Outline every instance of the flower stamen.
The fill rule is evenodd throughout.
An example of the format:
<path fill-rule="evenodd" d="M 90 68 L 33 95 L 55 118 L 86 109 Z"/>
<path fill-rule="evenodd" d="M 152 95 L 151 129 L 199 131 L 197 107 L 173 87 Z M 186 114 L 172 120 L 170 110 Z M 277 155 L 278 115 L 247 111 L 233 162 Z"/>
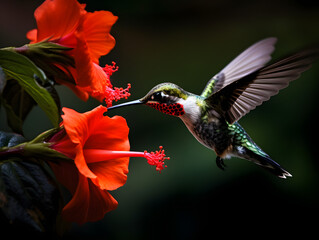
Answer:
<path fill-rule="evenodd" d="M 108 76 L 109 78 L 114 72 L 118 71 L 119 68 L 114 61 L 112 61 L 112 65 L 108 65 L 107 63 L 103 69 L 104 71 Z"/>
<path fill-rule="evenodd" d="M 164 165 L 164 161 L 170 159 L 170 157 L 166 157 L 162 146 L 159 146 L 160 150 L 155 152 L 148 153 L 147 151 L 144 151 L 144 157 L 148 160 L 148 164 L 156 166 L 156 170 L 160 172 L 165 168 L 163 167 L 167 167 L 167 165 Z"/>
<path fill-rule="evenodd" d="M 104 69 L 103 70 L 107 76 L 107 81 L 105 84 L 104 91 L 94 91 L 92 92 L 92 96 L 102 100 L 104 99 L 105 102 L 107 106 L 108 107 L 112 106 L 112 101 L 117 101 L 123 98 L 127 99 L 131 94 L 129 92 L 130 87 L 131 89 L 131 86 L 130 82 L 124 90 L 124 88 L 120 88 L 114 87 L 113 86 L 110 80 L 110 77 L 114 72 L 118 71 L 118 67 L 114 61 L 113 60 L 112 65 L 105 65 Z"/>

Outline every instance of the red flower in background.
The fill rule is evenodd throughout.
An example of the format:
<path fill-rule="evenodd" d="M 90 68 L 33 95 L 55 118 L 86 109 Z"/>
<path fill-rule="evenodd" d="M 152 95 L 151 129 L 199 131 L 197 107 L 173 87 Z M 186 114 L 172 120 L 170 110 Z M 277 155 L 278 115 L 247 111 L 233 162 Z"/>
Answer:
<path fill-rule="evenodd" d="M 123 186 L 126 182 L 128 171 L 129 157 L 143 157 L 147 159 L 149 164 L 156 166 L 156 170 L 161 171 L 164 167 L 164 160 L 170 159 L 166 157 L 161 147 L 159 151 L 149 153 L 145 152 L 131 152 L 128 137 L 129 129 L 124 118 L 117 116 L 111 118 L 103 115 L 107 110 L 107 108 L 100 106 L 90 111 L 82 114 L 67 108 L 63 108 L 63 129 L 52 137 L 49 141 L 53 149 L 61 153 L 74 160 L 74 163 L 64 162 L 59 162 L 59 164 L 51 163 L 51 166 L 59 182 L 66 186 L 73 196 L 63 209 L 62 215 L 66 220 L 82 224 L 88 221 L 96 221 L 102 219 L 106 213 L 116 208 L 118 204 L 109 192 Z"/>
<path fill-rule="evenodd" d="M 110 81 L 110 74 L 99 66 L 99 58 L 109 53 L 115 45 L 115 40 L 110 33 L 111 28 L 118 18 L 108 11 L 96 11 L 92 13 L 85 10 L 85 4 L 81 4 L 74 0 L 47 0 L 35 10 L 34 14 L 37 24 L 37 29 L 30 30 L 27 34 L 27 38 L 33 43 L 44 41 L 54 42 L 63 46 L 72 48 L 72 50 L 67 52 L 74 58 L 75 64 L 75 68 L 69 67 L 68 70 L 73 76 L 75 83 L 56 79 L 58 83 L 63 84 L 69 87 L 83 100 L 87 100 L 90 95 L 101 101 L 105 98 L 108 98 L 108 106 L 111 98 L 115 101 L 123 97 L 127 98 L 129 95 L 128 91 L 129 87 L 120 91 L 114 89 Z M 110 89 L 115 91 L 110 96 Z"/>

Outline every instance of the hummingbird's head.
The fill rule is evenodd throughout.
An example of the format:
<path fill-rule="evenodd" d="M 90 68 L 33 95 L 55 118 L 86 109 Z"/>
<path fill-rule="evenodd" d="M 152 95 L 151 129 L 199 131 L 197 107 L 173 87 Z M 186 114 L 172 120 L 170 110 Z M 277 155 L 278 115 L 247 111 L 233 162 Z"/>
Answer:
<path fill-rule="evenodd" d="M 121 104 L 108 108 L 109 109 L 125 106 L 139 104 L 144 104 L 164 113 L 174 116 L 181 117 L 184 122 L 184 120 L 188 121 L 190 119 L 195 120 L 200 113 L 199 100 L 195 95 L 188 92 L 184 90 L 178 86 L 172 83 L 161 83 L 153 88 L 141 99 Z"/>
<path fill-rule="evenodd" d="M 185 112 L 183 103 L 188 97 L 188 93 L 178 86 L 172 83 L 163 83 L 156 86 L 149 91 L 140 101 L 145 104 L 157 110 L 169 115 L 178 116 L 182 116 Z"/>

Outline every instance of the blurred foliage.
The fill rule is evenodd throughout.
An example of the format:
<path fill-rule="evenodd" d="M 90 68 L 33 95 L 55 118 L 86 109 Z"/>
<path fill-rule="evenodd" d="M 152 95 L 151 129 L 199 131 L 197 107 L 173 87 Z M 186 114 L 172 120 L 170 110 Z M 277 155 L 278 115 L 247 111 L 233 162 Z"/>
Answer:
<path fill-rule="evenodd" d="M 18 154 L 6 156 L 2 150 L 0 165 L 0 209 L 1 231 L 2 234 L 10 235 L 10 237 L 22 237 L 21 233 L 27 234 L 31 234 L 35 237 L 56 236 L 57 223 L 56 219 L 58 214 L 61 210 L 61 200 L 59 189 L 52 171 L 50 167 L 38 157 L 31 156 L 27 157 Z M 0 147 L 3 148 L 16 146 L 18 149 L 25 140 L 21 135 L 13 133 L 8 133 L 0 131 Z M 12 152 L 15 150 L 11 148 Z"/>
<path fill-rule="evenodd" d="M 152 149 L 162 144 L 171 160 L 161 174 L 155 173 L 137 159 L 131 159 L 127 185 L 112 193 L 119 202 L 118 209 L 106 215 L 103 221 L 74 227 L 64 238 L 90 239 L 95 238 L 128 239 L 198 239 L 202 234 L 252 236 L 257 231 L 266 236 L 291 236 L 297 233 L 312 236 L 316 231 L 314 219 L 318 213 L 319 189 L 317 146 L 318 128 L 316 124 L 319 82 L 319 64 L 317 63 L 290 86 L 240 120 L 241 124 L 255 141 L 275 160 L 292 174 L 293 178 L 283 180 L 275 177 L 252 163 L 234 158 L 226 162 L 228 167 L 224 173 L 215 166 L 215 154 L 198 143 L 179 119 L 164 115 L 142 105 L 110 112 L 125 117 L 130 128 L 131 150 L 137 150 L 143 148 Z M 120 18 L 111 31 L 117 42 L 115 49 L 101 61 L 101 65 L 115 61 L 120 68 L 112 77 L 114 86 L 124 86 L 127 82 L 132 84 L 130 100 L 142 97 L 154 86 L 161 82 L 173 82 L 192 93 L 200 93 L 208 80 L 238 54 L 253 43 L 265 37 L 274 36 L 279 39 L 272 59 L 278 59 L 302 48 L 319 44 L 319 2 L 301 0 L 237 1 L 179 0 L 101 1 L 86 1 L 88 11 L 108 9 Z M 42 1 L 23 1 L 14 0 L 3 3 L 0 12 L 0 47 L 23 44 L 24 34 L 34 26 L 32 15 L 34 10 Z M 27 137 L 31 138 L 51 127 L 44 114 L 37 106 L 26 120 L 24 130 Z M 85 104 L 66 88 L 58 88 L 62 106 L 73 108 L 80 112 L 90 110 L 98 104 L 94 99 Z M 0 122 L 2 126 L 6 125 L 3 110 L 1 110 Z M 15 4 L 20 4 L 22 11 L 13 12 Z"/>

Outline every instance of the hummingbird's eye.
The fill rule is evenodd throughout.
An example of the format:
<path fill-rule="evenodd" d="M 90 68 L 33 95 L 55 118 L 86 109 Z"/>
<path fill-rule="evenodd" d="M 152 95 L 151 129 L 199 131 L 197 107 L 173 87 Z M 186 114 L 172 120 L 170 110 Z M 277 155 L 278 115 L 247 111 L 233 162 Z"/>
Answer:
<path fill-rule="evenodd" d="M 161 101 L 163 96 L 162 92 L 155 92 L 155 93 L 151 95 L 151 100 L 157 101 Z"/>

